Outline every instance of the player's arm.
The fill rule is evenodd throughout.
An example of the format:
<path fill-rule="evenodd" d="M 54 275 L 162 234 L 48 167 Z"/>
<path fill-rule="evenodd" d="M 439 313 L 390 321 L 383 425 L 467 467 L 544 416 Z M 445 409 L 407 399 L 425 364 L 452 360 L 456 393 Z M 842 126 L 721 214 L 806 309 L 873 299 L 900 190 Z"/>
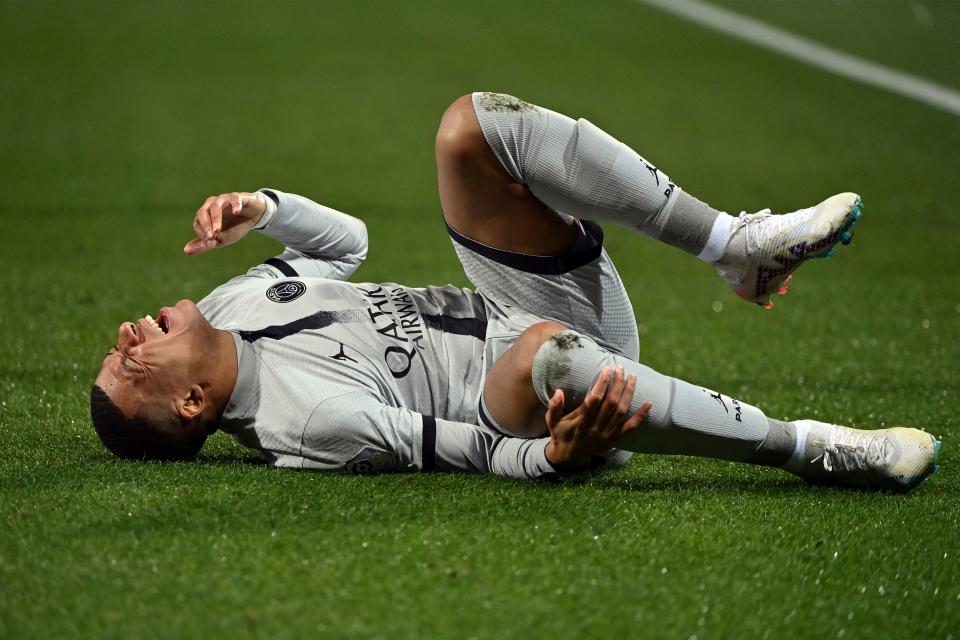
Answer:
<path fill-rule="evenodd" d="M 564 414 L 562 392 L 553 398 L 547 413 L 551 436 L 535 439 L 513 438 L 495 434 L 474 425 L 435 418 L 406 409 L 388 406 L 366 391 L 354 390 L 329 398 L 319 404 L 307 424 L 296 456 L 279 463 L 319 469 L 342 469 L 355 472 L 422 470 L 454 470 L 487 473 L 531 479 L 584 468 L 593 456 L 608 450 L 622 437 L 639 426 L 650 407 L 648 403 L 632 416 L 627 416 L 632 388 L 621 372 L 607 370 L 600 377 L 585 401 L 570 413 Z"/>
<path fill-rule="evenodd" d="M 249 271 L 247 275 L 265 277 L 317 276 L 341 280 L 348 278 L 365 259 L 367 251 L 367 231 L 362 221 L 298 195 L 285 193 L 275 189 L 262 189 L 257 192 L 235 192 L 208 197 L 195 214 L 193 226 L 196 237 L 185 245 L 184 250 L 188 255 L 195 255 L 236 242 L 253 229 L 284 244 L 284 252 Z"/>
<path fill-rule="evenodd" d="M 290 464 L 307 468 L 363 473 L 443 470 L 491 473 L 525 479 L 533 479 L 558 472 L 545 457 L 545 449 L 548 439 L 528 440 L 498 436 L 476 426 L 437 418 L 410 410 L 386 405 L 369 392 L 357 390 L 327 399 L 317 407 L 303 435 L 301 452 L 295 458 L 277 461 L 283 466 Z"/>

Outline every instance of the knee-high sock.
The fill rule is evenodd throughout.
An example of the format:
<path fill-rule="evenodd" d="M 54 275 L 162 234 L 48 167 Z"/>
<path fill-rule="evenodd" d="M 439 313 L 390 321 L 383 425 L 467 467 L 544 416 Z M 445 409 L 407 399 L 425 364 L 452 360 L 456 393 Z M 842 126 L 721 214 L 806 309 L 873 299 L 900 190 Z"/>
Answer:
<path fill-rule="evenodd" d="M 634 412 L 646 401 L 652 402 L 652 407 L 644 424 L 617 443 L 616 447 L 637 452 L 700 456 L 772 466 L 783 466 L 795 449 L 796 435 L 792 424 L 768 419 L 760 409 L 731 397 L 661 374 L 646 366 L 607 352 L 589 338 L 574 331 L 564 331 L 553 336 L 538 350 L 533 367 L 533 383 L 539 398 L 546 405 L 557 388 L 564 390 L 566 409 L 571 410 L 583 402 L 603 367 L 623 365 L 626 375 L 636 374 L 637 383 L 630 410 Z"/>
<path fill-rule="evenodd" d="M 627 146 L 584 119 L 577 120 L 504 94 L 473 93 L 473 102 L 485 139 L 501 163 L 514 179 L 527 186 L 536 197 L 553 209 L 580 218 L 601 218 L 627 225 L 645 234 L 705 259 L 712 258 L 716 250 L 704 252 L 708 243 L 722 249 L 729 235 L 731 217 L 684 193 L 667 175 Z"/>

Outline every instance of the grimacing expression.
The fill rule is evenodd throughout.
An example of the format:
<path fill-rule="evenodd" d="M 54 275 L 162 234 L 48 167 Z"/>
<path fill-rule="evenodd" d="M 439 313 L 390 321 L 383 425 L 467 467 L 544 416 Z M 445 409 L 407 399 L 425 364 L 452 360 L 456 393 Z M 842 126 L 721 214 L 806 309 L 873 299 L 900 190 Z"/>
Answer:
<path fill-rule="evenodd" d="M 194 383 L 200 363 L 206 355 L 209 335 L 214 331 L 192 301 L 181 300 L 173 307 L 164 307 L 158 312 L 156 320 L 145 318 L 121 324 L 118 330 L 117 344 L 109 350 L 105 357 L 96 382 L 129 418 L 143 408 L 176 411 L 175 399 Z"/>

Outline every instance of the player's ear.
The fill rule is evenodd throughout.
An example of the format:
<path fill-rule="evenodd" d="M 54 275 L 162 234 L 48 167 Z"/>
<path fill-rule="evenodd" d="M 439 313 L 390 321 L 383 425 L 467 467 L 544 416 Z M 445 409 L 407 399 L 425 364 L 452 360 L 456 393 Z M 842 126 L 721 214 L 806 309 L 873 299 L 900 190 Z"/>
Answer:
<path fill-rule="evenodd" d="M 178 413 L 183 420 L 189 421 L 193 420 L 201 415 L 205 406 L 206 398 L 203 389 L 198 385 L 192 385 L 185 395 L 178 400 L 177 407 Z"/>

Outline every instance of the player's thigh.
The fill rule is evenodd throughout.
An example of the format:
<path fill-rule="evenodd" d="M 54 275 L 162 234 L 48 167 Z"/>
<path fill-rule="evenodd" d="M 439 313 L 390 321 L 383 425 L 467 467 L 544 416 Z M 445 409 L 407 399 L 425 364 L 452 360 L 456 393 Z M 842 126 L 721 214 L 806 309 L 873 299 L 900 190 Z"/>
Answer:
<path fill-rule="evenodd" d="M 531 324 L 546 320 L 556 322 L 588 335 L 609 350 L 635 360 L 639 357 L 639 343 L 635 319 L 630 301 L 616 268 L 602 246 L 602 229 L 590 222 L 584 222 L 585 235 L 580 247 L 556 256 L 532 256 L 501 251 L 478 244 L 451 232 L 455 249 L 468 277 L 485 299 L 490 319 L 487 339 L 498 357 L 505 346 Z"/>
<path fill-rule="evenodd" d="M 444 113 L 436 138 L 436 153 L 439 193 L 444 216 L 448 225 L 463 235 L 486 245 L 510 251 L 540 255 L 554 255 L 570 248 L 579 234 L 578 226 L 572 217 L 552 210 L 532 195 L 528 189 L 509 174 L 490 149 L 474 109 L 471 96 L 466 95 L 454 102 Z"/>

